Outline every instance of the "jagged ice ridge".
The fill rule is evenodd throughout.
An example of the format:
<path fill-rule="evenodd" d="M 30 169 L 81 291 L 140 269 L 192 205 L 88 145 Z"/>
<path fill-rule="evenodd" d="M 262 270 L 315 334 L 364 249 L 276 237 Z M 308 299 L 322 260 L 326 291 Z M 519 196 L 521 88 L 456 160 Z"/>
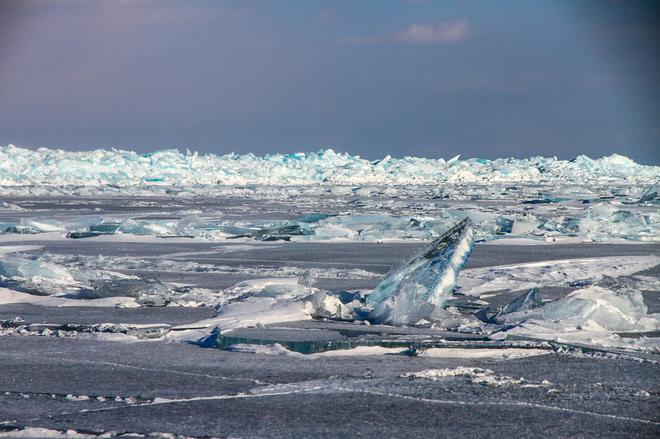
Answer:
<path fill-rule="evenodd" d="M 40 148 L 35 150 L 8 145 L 0 147 L 0 186 L 77 185 L 91 186 L 114 185 L 122 186 L 149 185 L 231 185 L 258 184 L 299 185 L 324 183 L 333 184 L 360 184 L 431 185 L 441 183 L 538 182 L 577 182 L 592 181 L 650 184 L 660 179 L 660 166 L 647 166 L 638 164 L 627 157 L 615 154 L 597 159 L 581 155 L 570 161 L 555 158 L 533 157 L 522 159 L 504 158 L 493 160 L 475 158 L 462 160 L 457 156 L 448 160 L 411 157 L 393 158 L 389 155 L 380 160 L 371 161 L 330 149 L 309 153 L 276 154 L 263 156 L 230 154 L 225 155 L 205 154 L 190 151 L 164 150 L 146 154 L 114 149 L 74 152 L 57 149 Z"/>

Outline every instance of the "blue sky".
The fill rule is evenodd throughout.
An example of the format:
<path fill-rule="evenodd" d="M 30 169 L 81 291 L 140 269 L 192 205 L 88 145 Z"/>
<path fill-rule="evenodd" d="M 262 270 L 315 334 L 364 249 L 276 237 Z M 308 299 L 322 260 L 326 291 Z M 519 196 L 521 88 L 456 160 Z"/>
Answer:
<path fill-rule="evenodd" d="M 0 143 L 78 149 L 114 147 L 145 152 L 163 148 L 193 149 L 205 152 L 267 153 L 317 150 L 328 147 L 369 158 L 411 155 L 433 157 L 520 157 L 539 155 L 571 158 L 581 153 L 597 156 L 618 152 L 645 163 L 660 163 L 660 57 L 658 11 L 653 2 L 617 1 L 465 1 L 384 0 L 364 1 L 200 1 L 134 0 L 82 1 L 0 0 Z"/>

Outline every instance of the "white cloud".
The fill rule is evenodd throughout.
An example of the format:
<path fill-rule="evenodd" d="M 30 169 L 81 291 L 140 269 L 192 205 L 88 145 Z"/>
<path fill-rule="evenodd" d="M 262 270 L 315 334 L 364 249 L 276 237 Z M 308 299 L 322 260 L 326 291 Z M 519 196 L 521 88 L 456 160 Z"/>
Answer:
<path fill-rule="evenodd" d="M 438 25 L 428 24 L 420 24 L 416 23 L 404 30 L 393 35 L 391 40 L 401 42 L 416 44 L 449 44 L 458 42 L 467 38 L 470 33 L 468 27 L 467 19 L 463 19 L 453 22 L 445 21 Z"/>

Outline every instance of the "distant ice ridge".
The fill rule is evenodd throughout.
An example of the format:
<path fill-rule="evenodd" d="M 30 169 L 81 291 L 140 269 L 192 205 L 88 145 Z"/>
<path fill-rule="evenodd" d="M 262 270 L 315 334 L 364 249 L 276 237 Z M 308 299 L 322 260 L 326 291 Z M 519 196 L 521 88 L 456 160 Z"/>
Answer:
<path fill-rule="evenodd" d="M 330 149 L 309 153 L 278 154 L 261 156 L 251 154 L 203 155 L 191 151 L 164 150 L 146 154 L 113 149 L 76 152 L 44 148 L 33 150 L 10 145 L 0 147 L 0 186 L 78 185 L 83 186 L 99 186 L 174 185 L 178 186 L 267 184 L 284 185 L 301 185 L 322 183 L 337 184 L 362 184 L 429 185 L 444 183 L 544 182 L 581 182 L 598 180 L 616 182 L 650 184 L 660 179 L 660 167 L 639 165 L 627 157 L 615 154 L 597 160 L 581 155 L 570 161 L 539 157 L 521 159 L 505 158 L 490 160 L 476 158 L 460 160 L 458 156 L 449 160 L 406 157 L 399 159 L 387 156 L 380 160 L 371 161 Z"/>

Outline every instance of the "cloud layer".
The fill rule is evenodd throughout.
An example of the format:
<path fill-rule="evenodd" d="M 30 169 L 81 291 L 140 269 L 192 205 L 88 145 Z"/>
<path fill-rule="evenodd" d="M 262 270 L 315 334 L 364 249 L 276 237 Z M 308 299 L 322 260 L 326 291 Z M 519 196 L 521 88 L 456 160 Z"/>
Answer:
<path fill-rule="evenodd" d="M 406 29 L 393 35 L 392 40 L 400 42 L 416 44 L 449 44 L 458 42 L 467 38 L 470 33 L 468 27 L 467 19 L 463 19 L 453 22 L 447 21 L 443 22 L 438 25 L 428 24 L 421 24 L 415 23 Z"/>

